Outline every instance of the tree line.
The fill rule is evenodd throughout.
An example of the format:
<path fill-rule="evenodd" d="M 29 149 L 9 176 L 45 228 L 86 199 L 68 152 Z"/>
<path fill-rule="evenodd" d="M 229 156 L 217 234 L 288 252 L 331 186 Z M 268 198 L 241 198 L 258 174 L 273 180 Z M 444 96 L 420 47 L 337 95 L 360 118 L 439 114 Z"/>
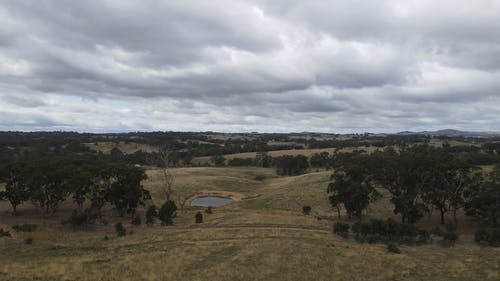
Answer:
<path fill-rule="evenodd" d="M 327 189 L 330 203 L 339 213 L 342 207 L 349 217 L 361 218 L 364 212 L 372 201 L 377 200 L 380 196 L 377 189 L 384 188 L 389 191 L 394 213 L 400 215 L 402 223 L 416 223 L 426 214 L 435 210 L 439 212 L 441 224 L 445 224 L 445 216 L 450 213 L 456 225 L 458 212 L 463 209 L 467 215 L 474 216 L 494 225 L 500 225 L 500 167 L 495 168 L 492 172 L 485 175 L 482 169 L 471 164 L 464 158 L 447 152 L 440 148 L 436 148 L 426 145 L 418 145 L 397 151 L 390 148 L 370 154 L 359 152 L 336 154 L 333 164 L 334 171 Z"/>
<path fill-rule="evenodd" d="M 42 216 L 53 215 L 66 200 L 71 199 L 77 208 L 82 209 L 86 204 L 91 210 L 100 211 L 107 203 L 112 206 L 120 217 L 134 212 L 139 205 L 143 205 L 151 198 L 149 193 L 140 183 L 147 178 L 144 170 L 140 168 L 121 164 L 111 163 L 96 165 L 84 165 L 78 166 L 63 160 L 42 158 L 37 160 L 17 162 L 6 166 L 6 175 L 1 179 L 5 184 L 5 190 L 0 193 L 0 198 L 7 201 L 11 204 L 13 214 L 16 214 L 18 206 L 26 202 L 32 203 L 39 211 Z"/>

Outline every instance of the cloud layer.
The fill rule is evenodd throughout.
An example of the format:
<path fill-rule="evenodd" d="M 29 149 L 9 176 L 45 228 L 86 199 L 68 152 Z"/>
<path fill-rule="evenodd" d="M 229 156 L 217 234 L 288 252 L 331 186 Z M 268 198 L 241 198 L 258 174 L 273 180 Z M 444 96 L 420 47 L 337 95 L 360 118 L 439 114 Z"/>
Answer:
<path fill-rule="evenodd" d="M 348 132 L 387 132 L 452 128 L 474 130 L 500 130 L 500 0 L 393 1 L 297 1 L 286 0 L 266 1 L 225 0 L 221 1 L 157 0 L 133 1 L 104 0 L 74 1 L 31 1 L 17 0 L 0 2 L 0 130 L 71 130 L 86 131 L 191 130 L 283 132 L 297 131 Z"/>

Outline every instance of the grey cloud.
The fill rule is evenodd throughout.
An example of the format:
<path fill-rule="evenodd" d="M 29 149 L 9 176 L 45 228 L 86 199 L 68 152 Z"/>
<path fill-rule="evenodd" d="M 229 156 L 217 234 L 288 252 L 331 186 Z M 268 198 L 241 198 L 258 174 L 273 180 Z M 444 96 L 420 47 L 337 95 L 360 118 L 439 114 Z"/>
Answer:
<path fill-rule="evenodd" d="M 494 105 L 500 98 L 500 1 L 398 1 L 392 0 L 362 1 L 281 1 L 171 1 L 149 0 L 138 2 L 116 1 L 30 1 L 4 1 L 0 5 L 0 119 L 1 127 L 90 130 L 98 131 L 135 130 L 198 130 L 293 131 L 309 130 L 334 131 L 387 131 L 452 127 L 498 130 L 500 117 Z"/>

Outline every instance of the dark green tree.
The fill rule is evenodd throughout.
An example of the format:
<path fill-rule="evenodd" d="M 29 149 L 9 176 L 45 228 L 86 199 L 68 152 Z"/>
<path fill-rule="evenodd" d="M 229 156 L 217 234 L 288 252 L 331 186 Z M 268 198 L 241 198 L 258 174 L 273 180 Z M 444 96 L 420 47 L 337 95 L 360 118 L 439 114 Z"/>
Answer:
<path fill-rule="evenodd" d="M 166 225 L 170 225 L 173 224 L 173 220 L 176 216 L 177 207 L 174 201 L 170 200 L 167 200 L 162 206 L 159 211 L 158 213 L 158 217 L 162 222 L 162 223 Z"/>
<path fill-rule="evenodd" d="M 391 149 L 373 154 L 370 168 L 375 180 L 387 188 L 391 194 L 391 201 L 394 205 L 394 214 L 401 214 L 402 223 L 416 223 L 428 210 L 422 198 L 424 188 L 432 182 L 432 160 L 429 155 L 431 148 L 425 145 L 421 145 L 402 150 L 399 154 Z"/>
<path fill-rule="evenodd" d="M 155 205 L 150 205 L 152 206 L 149 206 L 146 212 L 146 222 L 149 226 L 150 225 L 154 224 L 155 220 L 155 219 L 158 215 L 158 211 Z"/>
<path fill-rule="evenodd" d="M 453 215 L 454 223 L 457 224 L 457 213 L 464 205 L 464 191 L 473 189 L 480 184 L 482 177 L 481 172 L 473 167 L 465 161 L 451 154 L 440 151 L 435 151 L 431 156 L 432 160 L 429 164 L 430 175 L 430 180 L 428 185 L 424 187 L 423 194 L 423 201 L 435 208 L 440 212 L 440 216 L 441 224 L 445 225 L 445 214 L 450 211 Z"/>
<path fill-rule="evenodd" d="M 316 153 L 311 156 L 310 159 L 310 165 L 313 167 L 327 167 L 330 161 L 330 156 L 328 152 L 319 152 L 321 153 Z"/>
<path fill-rule="evenodd" d="M 24 164 L 17 163 L 7 167 L 7 177 L 5 180 L 6 184 L 5 187 L 5 191 L 0 191 L 0 199 L 9 201 L 12 207 L 12 213 L 16 216 L 17 210 L 17 206 L 21 205 L 25 201 L 29 200 L 29 192 L 27 183 L 24 175 L 25 171 Z"/>
<path fill-rule="evenodd" d="M 296 175 L 306 172 L 309 167 L 309 163 L 307 158 L 303 155 L 298 155 L 294 156 L 290 155 L 285 155 L 275 159 L 275 164 L 277 169 L 277 173 L 281 175 L 285 175 L 289 176 Z"/>
<path fill-rule="evenodd" d="M 465 210 L 467 215 L 479 218 L 493 225 L 498 226 L 500 225 L 500 167 L 496 167 L 493 172 L 490 173 L 487 180 L 480 185 L 466 189 L 464 193 L 465 201 Z"/>
<path fill-rule="evenodd" d="M 141 182 L 147 178 L 147 177 L 143 169 L 124 165 L 113 165 L 108 168 L 108 172 L 106 175 L 109 186 L 106 192 L 105 199 L 115 207 L 119 216 L 122 216 L 126 213 L 130 214 L 135 212 L 136 208 L 140 205 L 144 205 L 146 200 L 151 199 L 149 192 L 142 187 Z"/>
<path fill-rule="evenodd" d="M 340 207 L 343 206 L 348 214 L 349 218 L 354 217 L 361 219 L 363 212 L 368 206 L 371 201 L 377 199 L 380 195 L 373 186 L 371 176 L 366 167 L 367 162 L 369 157 L 358 155 L 355 162 L 345 162 L 345 165 L 337 168 L 331 177 L 332 182 L 328 186 L 327 191 L 329 194 L 329 200 L 332 207 L 337 208 L 340 217 Z"/>
<path fill-rule="evenodd" d="M 199 210 L 195 215 L 195 222 L 198 223 L 202 223 L 203 221 L 203 215 Z"/>

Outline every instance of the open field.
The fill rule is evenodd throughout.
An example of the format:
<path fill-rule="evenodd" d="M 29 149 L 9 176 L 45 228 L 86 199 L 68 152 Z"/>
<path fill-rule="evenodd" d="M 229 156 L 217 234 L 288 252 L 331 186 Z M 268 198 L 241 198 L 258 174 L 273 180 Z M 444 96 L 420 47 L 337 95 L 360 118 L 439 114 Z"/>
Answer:
<path fill-rule="evenodd" d="M 267 154 L 273 157 L 277 157 L 285 155 L 303 155 L 309 157 L 316 153 L 326 152 L 330 153 L 339 152 L 351 152 L 355 150 L 364 150 L 368 152 L 372 152 L 377 150 L 379 148 L 372 146 L 366 147 L 362 146 L 360 147 L 336 148 L 326 148 L 304 149 L 298 149 L 282 150 L 268 151 Z M 223 155 L 226 161 L 231 159 L 238 158 L 255 158 L 257 153 L 258 152 L 248 152 L 244 153 L 229 154 Z M 204 165 L 210 163 L 211 156 L 204 157 L 197 157 L 193 158 L 192 163 L 197 164 Z"/>
<path fill-rule="evenodd" d="M 86 146 L 95 151 L 104 153 L 105 154 L 110 154 L 111 150 L 115 148 L 119 149 L 122 153 L 127 154 L 131 154 L 140 150 L 149 153 L 158 151 L 158 148 L 150 145 L 132 142 L 124 143 L 126 142 L 99 142 L 97 143 L 85 143 Z"/>
<path fill-rule="evenodd" d="M 500 280 L 500 248 L 478 247 L 473 241 L 473 233 L 477 225 L 462 215 L 459 220 L 460 239 L 454 248 L 443 248 L 436 243 L 417 247 L 401 246 L 402 254 L 388 254 L 384 244 L 359 244 L 352 238 L 344 239 L 331 233 L 331 222 L 338 219 L 327 203 L 326 190 L 330 172 L 325 171 L 290 177 L 277 177 L 272 169 L 258 168 L 203 168 L 176 168 L 175 198 L 185 198 L 197 192 L 225 191 L 241 195 L 242 200 L 223 207 L 215 208 L 213 214 L 204 214 L 204 223 L 194 224 L 194 213 L 201 208 L 187 206 L 178 213 L 174 226 L 130 226 L 131 217 L 117 218 L 111 209 L 107 211 L 107 225 L 100 223 L 85 230 L 76 230 L 60 224 L 73 207 L 69 201 L 53 218 L 41 219 L 28 203 L 21 207 L 18 219 L 5 212 L 10 208 L 6 202 L 0 203 L 0 227 L 7 228 L 15 224 L 31 222 L 38 224 L 40 228 L 31 233 L 20 233 L 10 230 L 14 238 L 0 238 L 0 280 L 196 280 Z M 160 170 L 150 169 L 144 186 L 152 192 L 153 200 L 158 206 L 163 200 Z M 384 197 L 370 206 L 366 217 L 384 217 L 393 216 L 388 196 L 384 193 Z M 118 238 L 114 233 L 113 225 L 121 220 L 132 234 Z M 422 219 L 420 225 L 429 229 L 437 225 L 437 216 Z M 312 215 L 306 217 L 300 212 L 303 205 L 312 205 Z M 25 238 L 33 238 L 33 246 L 23 243 Z M 255 175 L 264 175 L 264 180 L 258 181 Z"/>

